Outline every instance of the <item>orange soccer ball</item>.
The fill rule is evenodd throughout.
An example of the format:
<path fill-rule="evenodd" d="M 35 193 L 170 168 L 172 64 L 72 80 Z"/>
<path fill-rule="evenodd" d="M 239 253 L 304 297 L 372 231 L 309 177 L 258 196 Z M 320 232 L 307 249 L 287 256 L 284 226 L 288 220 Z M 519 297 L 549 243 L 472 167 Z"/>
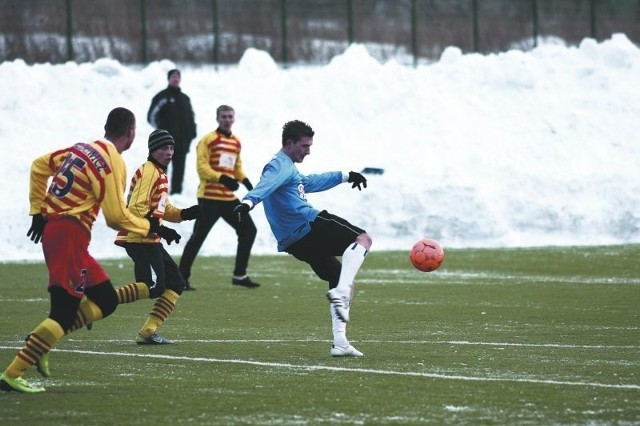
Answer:
<path fill-rule="evenodd" d="M 444 260 L 444 251 L 438 241 L 426 238 L 420 240 L 413 245 L 409 257 L 412 264 L 418 270 L 425 272 L 430 272 L 439 268 Z"/>

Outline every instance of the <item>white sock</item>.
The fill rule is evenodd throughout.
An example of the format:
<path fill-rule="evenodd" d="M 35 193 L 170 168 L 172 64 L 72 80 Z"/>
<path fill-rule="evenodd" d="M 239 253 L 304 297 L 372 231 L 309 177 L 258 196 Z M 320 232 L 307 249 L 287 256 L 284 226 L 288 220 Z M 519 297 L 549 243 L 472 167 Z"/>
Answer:
<path fill-rule="evenodd" d="M 330 314 L 332 322 L 333 341 L 333 345 L 339 347 L 343 347 L 350 346 L 346 336 L 346 328 L 347 324 L 340 319 L 331 304 L 329 304 Z"/>
<path fill-rule="evenodd" d="M 337 287 L 341 293 L 351 296 L 354 279 L 364 260 L 368 252 L 363 246 L 357 243 L 352 243 L 345 251 L 342 256 L 342 264 L 341 271 Z"/>

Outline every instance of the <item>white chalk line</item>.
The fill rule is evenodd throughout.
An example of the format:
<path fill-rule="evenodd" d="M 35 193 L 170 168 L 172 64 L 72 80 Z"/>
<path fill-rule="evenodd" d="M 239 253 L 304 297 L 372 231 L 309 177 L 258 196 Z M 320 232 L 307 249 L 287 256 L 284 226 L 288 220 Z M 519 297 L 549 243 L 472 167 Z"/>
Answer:
<path fill-rule="evenodd" d="M 378 369 L 341 367 L 322 365 L 303 365 L 272 362 L 254 361 L 235 359 L 225 359 L 202 357 L 181 356 L 158 354 L 146 354 L 122 352 L 109 352 L 82 350 L 55 349 L 54 352 L 59 352 L 79 354 L 153 359 L 230 364 L 240 364 L 275 368 L 296 369 L 310 371 L 321 371 L 367 373 L 381 375 L 428 378 L 432 379 L 480 382 L 501 382 L 522 383 L 540 385 L 570 386 L 577 387 L 602 388 L 632 390 L 640 390 L 640 385 L 630 384 L 612 384 L 592 382 L 585 382 L 520 378 L 480 377 L 409 371 L 385 370 Z M 21 348 L 5 346 L 0 346 L 0 349 L 7 349 L 20 350 Z"/>
<path fill-rule="evenodd" d="M 477 342 L 462 340 L 410 340 L 388 341 L 364 339 L 352 340 L 353 343 L 387 344 L 427 345 L 431 344 L 440 345 L 447 345 L 505 347 L 546 348 L 569 349 L 592 349 L 596 350 L 605 349 L 612 349 L 616 350 L 623 349 L 640 350 L 640 345 L 599 345 L 577 344 L 545 343 L 524 343 L 502 342 Z M 177 343 L 282 343 L 311 343 L 318 342 L 330 344 L 330 340 L 322 339 L 313 339 L 308 339 L 171 339 Z M 105 339 L 97 340 L 93 339 L 92 342 L 116 343 L 131 342 L 133 339 Z M 78 339 L 70 338 L 64 340 L 70 342 L 86 342 L 86 339 Z M 5 342 L 4 343 L 9 344 L 12 342 Z"/>

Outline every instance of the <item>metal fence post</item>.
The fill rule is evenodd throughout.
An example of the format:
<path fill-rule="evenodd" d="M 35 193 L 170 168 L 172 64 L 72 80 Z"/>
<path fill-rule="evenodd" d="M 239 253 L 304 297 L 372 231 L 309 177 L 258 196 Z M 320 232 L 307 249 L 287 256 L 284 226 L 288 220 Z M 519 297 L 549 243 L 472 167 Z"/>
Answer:
<path fill-rule="evenodd" d="M 478 10 L 478 0 L 472 0 L 472 18 L 473 24 L 472 22 L 473 30 L 473 48 L 474 52 L 479 52 L 479 33 Z"/>
<path fill-rule="evenodd" d="M 354 20 L 353 9 L 353 1 L 351 0 L 347 0 L 347 22 L 348 40 L 348 44 L 350 45 L 354 43 L 354 25 L 353 18 Z"/>
<path fill-rule="evenodd" d="M 411 43 L 413 58 L 413 66 L 416 67 L 418 62 L 418 57 L 417 34 L 417 0 L 412 0 L 411 3 Z"/>
<path fill-rule="evenodd" d="M 538 43 L 539 29 L 538 2 L 537 0 L 536 0 L 532 0 L 532 13 L 533 47 L 537 47 Z"/>
<path fill-rule="evenodd" d="M 219 30 L 218 9 L 217 0 L 211 0 L 212 13 L 213 27 L 213 34 L 214 38 L 213 45 L 213 61 L 215 66 L 217 67 L 219 60 L 219 51 L 220 47 L 219 38 Z"/>
<path fill-rule="evenodd" d="M 281 0 L 281 23 L 282 41 L 281 39 L 282 47 L 282 56 L 283 66 L 287 67 L 286 66 L 288 61 L 287 42 L 288 35 L 287 34 L 287 0 Z"/>
<path fill-rule="evenodd" d="M 593 39 L 597 39 L 597 28 L 596 7 L 596 0 L 590 0 L 590 18 L 591 36 Z"/>
<path fill-rule="evenodd" d="M 147 63 L 147 9 L 146 0 L 140 0 L 141 8 L 141 21 L 142 55 L 142 63 L 146 65 Z"/>
<path fill-rule="evenodd" d="M 66 29 L 66 37 L 67 53 L 67 57 L 68 61 L 74 61 L 73 40 L 72 9 L 72 0 L 66 0 L 66 18 L 67 22 Z"/>

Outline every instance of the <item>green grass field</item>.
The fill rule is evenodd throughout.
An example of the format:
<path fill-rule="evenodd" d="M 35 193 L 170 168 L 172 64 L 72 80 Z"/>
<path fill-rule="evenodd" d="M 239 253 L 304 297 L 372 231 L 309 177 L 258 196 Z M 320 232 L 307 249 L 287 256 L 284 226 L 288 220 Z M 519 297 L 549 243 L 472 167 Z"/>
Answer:
<path fill-rule="evenodd" d="M 253 256 L 250 269 L 252 277 L 264 285 L 256 291 L 230 286 L 231 257 L 198 258 L 191 281 L 198 291 L 185 293 L 160 333 L 178 343 L 159 347 L 137 346 L 133 340 L 153 303 L 147 299 L 119 307 L 114 315 L 96 323 L 92 331 L 81 330 L 61 340 L 51 354 L 52 378 L 42 379 L 33 370 L 25 377 L 48 388 L 42 395 L 0 392 L 0 409 L 2 425 L 95 425 L 187 424 L 192 425 L 442 424 L 457 425 L 500 424 L 640 425 L 640 246 L 613 246 L 584 248 L 495 249 L 447 250 L 445 264 L 436 272 L 422 273 L 412 269 L 404 252 L 371 252 L 359 274 L 348 334 L 351 342 L 366 355 L 358 359 L 334 359 L 329 356 L 331 334 L 325 284 L 317 279 L 305 265 L 288 256 Z M 0 369 L 4 369 L 21 347 L 25 335 L 48 314 L 47 269 L 42 263 L 0 263 Z M 128 259 L 103 261 L 116 287 L 132 280 L 132 264 Z"/>

